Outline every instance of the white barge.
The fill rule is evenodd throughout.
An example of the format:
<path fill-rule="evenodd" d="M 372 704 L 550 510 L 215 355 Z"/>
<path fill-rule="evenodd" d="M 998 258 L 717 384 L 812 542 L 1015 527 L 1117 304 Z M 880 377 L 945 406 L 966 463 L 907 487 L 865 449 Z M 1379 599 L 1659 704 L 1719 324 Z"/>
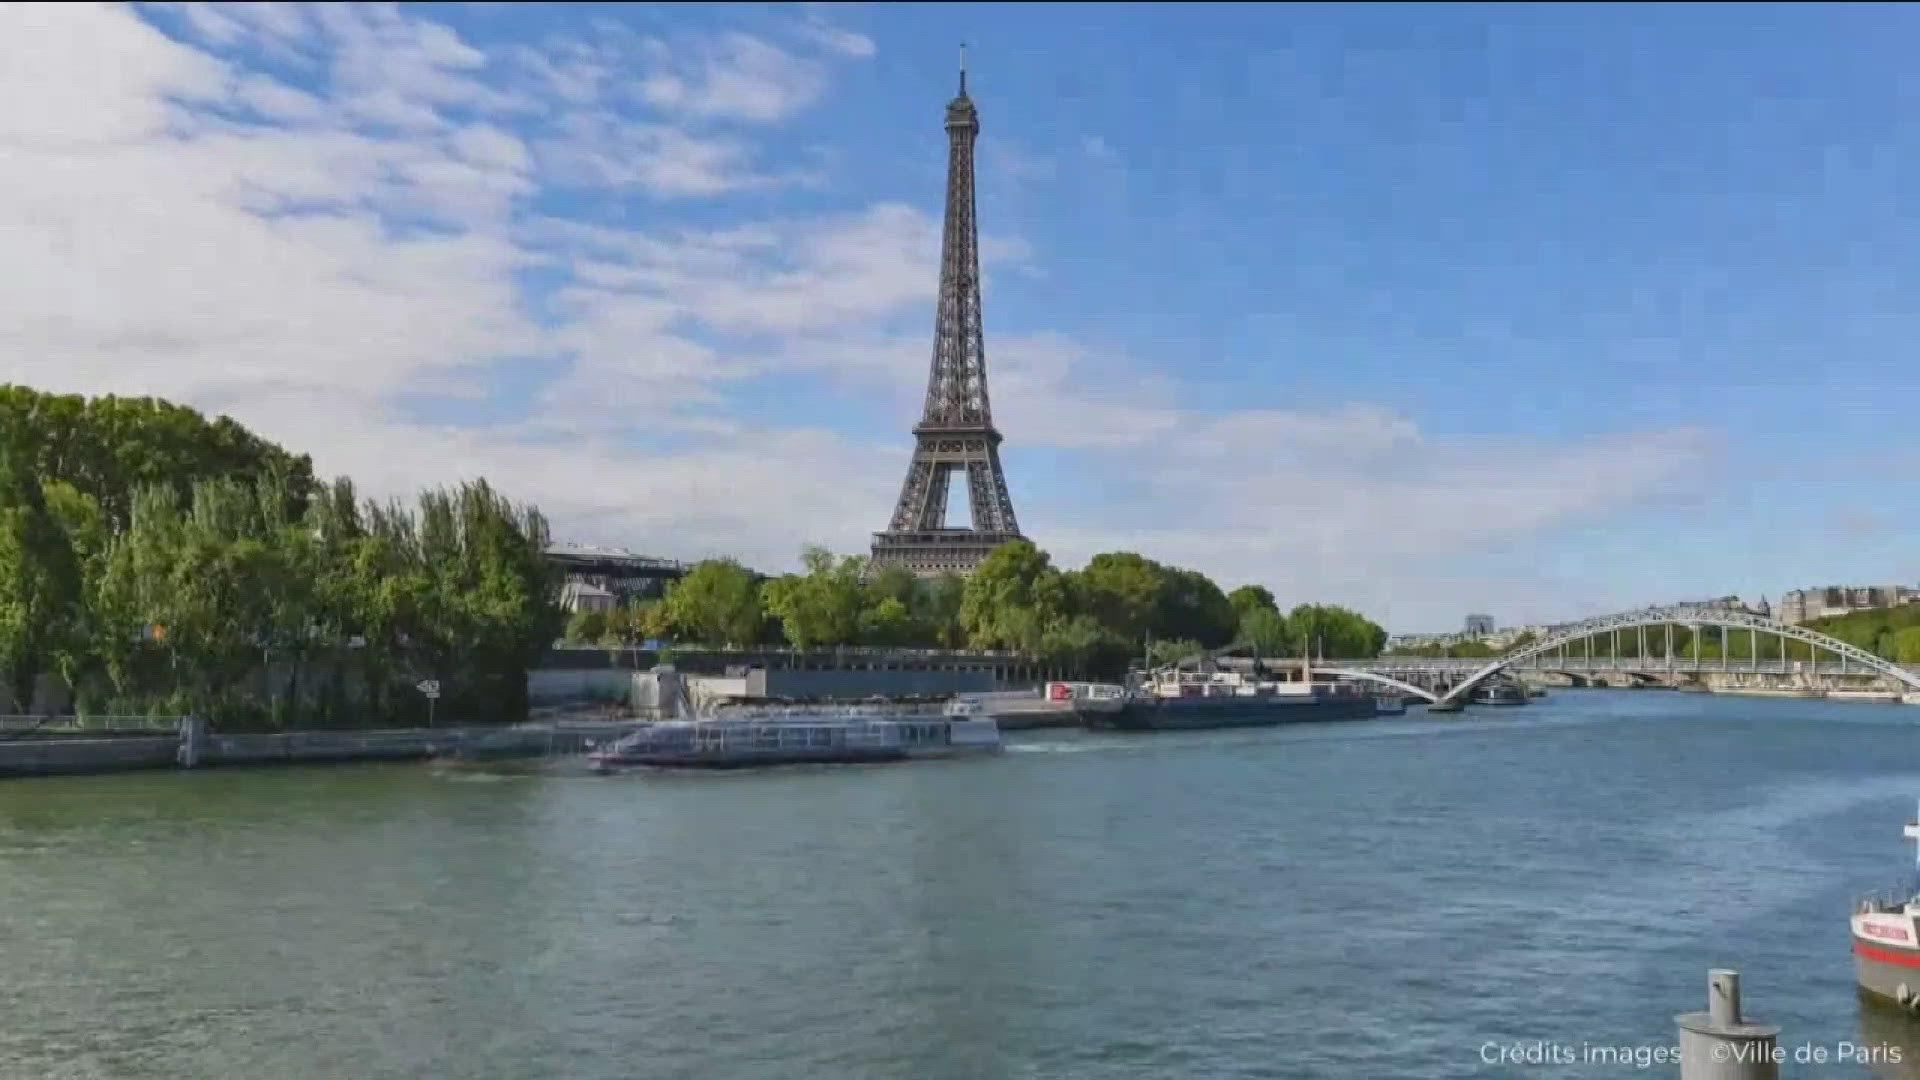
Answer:
<path fill-rule="evenodd" d="M 589 755 L 589 765 L 602 772 L 637 766 L 652 767 L 726 769 L 797 763 L 856 763 L 991 754 L 1004 748 L 996 721 L 973 703 L 956 702 L 939 715 L 915 715 L 853 707 L 834 710 L 761 710 L 719 718 L 657 722 L 647 726 Z"/>

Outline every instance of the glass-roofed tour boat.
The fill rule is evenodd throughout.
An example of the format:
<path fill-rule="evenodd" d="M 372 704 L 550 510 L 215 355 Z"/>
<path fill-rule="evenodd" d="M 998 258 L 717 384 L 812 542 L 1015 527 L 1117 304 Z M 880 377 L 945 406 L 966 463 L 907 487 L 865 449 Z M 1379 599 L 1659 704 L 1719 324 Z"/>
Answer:
<path fill-rule="evenodd" d="M 588 755 L 589 764 L 602 773 L 632 767 L 724 769 L 799 763 L 855 763 L 992 754 L 1004 748 L 997 723 L 977 702 L 955 701 L 938 714 L 915 714 L 896 706 L 852 706 L 821 708 L 750 708 L 708 718 L 661 721 L 646 726 Z"/>

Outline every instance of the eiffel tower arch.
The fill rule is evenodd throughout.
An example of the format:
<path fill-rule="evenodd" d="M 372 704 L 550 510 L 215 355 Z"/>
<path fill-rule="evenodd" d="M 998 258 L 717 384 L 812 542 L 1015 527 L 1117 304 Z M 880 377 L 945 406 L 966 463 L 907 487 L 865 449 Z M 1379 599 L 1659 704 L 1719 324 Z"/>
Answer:
<path fill-rule="evenodd" d="M 873 535 L 872 562 L 875 567 L 902 566 L 921 576 L 971 572 L 992 549 L 1021 537 L 998 452 L 1002 437 L 992 423 L 983 345 L 977 229 L 974 189 L 974 146 L 979 130 L 977 111 L 967 94 L 963 52 L 958 95 L 947 105 L 945 125 L 950 145 L 940 279 L 933 350 L 923 416 L 912 430 L 917 443 L 888 529 Z M 971 528 L 948 527 L 946 519 L 949 488 L 955 471 L 965 472 L 971 515 Z"/>

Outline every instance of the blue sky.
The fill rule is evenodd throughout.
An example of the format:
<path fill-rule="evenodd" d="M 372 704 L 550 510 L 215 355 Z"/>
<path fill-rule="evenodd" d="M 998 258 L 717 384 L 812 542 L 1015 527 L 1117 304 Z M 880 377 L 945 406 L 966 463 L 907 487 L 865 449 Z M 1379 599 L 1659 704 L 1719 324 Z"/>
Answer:
<path fill-rule="evenodd" d="M 1283 600 L 1349 602 L 1398 630 L 1449 629 L 1470 609 L 1507 621 L 1556 620 L 1665 599 L 1919 579 L 1909 365 L 1920 242 L 1901 182 L 1913 155 L 1912 9 L 1867 7 L 611 6 L 162 6 L 9 8 L 0 29 L 0 222 L 18 239 L 0 269 L 18 283 L 0 314 L 9 378 L 67 392 L 159 393 L 237 418 L 384 495 L 482 473 L 546 509 L 563 537 L 686 557 L 727 552 L 781 570 L 807 541 L 858 551 L 892 508 L 925 375 L 946 153 L 940 121 L 963 39 L 983 128 L 979 150 L 989 372 L 1016 507 L 1026 531 L 1068 565 L 1117 547 L 1274 588 Z"/>

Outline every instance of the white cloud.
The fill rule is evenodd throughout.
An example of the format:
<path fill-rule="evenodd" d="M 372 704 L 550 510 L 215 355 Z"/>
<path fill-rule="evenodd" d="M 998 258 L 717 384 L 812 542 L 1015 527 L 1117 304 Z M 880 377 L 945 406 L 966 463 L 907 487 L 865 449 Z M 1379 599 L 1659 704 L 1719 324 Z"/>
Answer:
<path fill-rule="evenodd" d="M 703 197 L 791 182 L 796 178 L 764 173 L 753 168 L 751 148 L 737 139 L 694 135 L 666 124 L 626 118 L 610 113 L 584 113 L 565 118 L 557 126 L 553 135 L 540 141 L 536 149 L 542 167 L 552 181 L 563 186 L 643 190 L 662 197 Z"/>
<path fill-rule="evenodd" d="M 461 128 L 451 139 L 456 152 L 463 160 L 477 167 L 520 173 L 528 171 L 530 167 L 530 157 L 522 140 L 489 124 L 473 124 Z"/>
<path fill-rule="evenodd" d="M 107 146 L 160 133 L 170 112 L 167 96 L 203 97 L 218 93 L 227 77 L 222 65 L 204 54 L 172 47 L 150 31 L 103 35 L 96 40 L 83 31 L 87 24 L 126 18 L 96 6 L 41 4 L 0 5 L 0 45 L 6 57 L 0 71 L 0 146 L 54 150 Z"/>
<path fill-rule="evenodd" d="M 1556 529 L 1580 525 L 1698 479 L 1698 470 L 1716 448 L 1705 432 L 1683 429 L 1562 443 L 1517 440 L 1439 441 L 1424 435 L 1408 419 L 1362 405 L 1329 412 L 1263 410 L 1213 417 L 1177 412 L 1164 430 L 1127 454 L 1139 503 L 1182 509 L 1149 518 L 1096 507 L 1070 520 L 1039 522 L 1060 529 L 1062 553 L 1079 554 L 1116 546 L 1136 547 L 1175 562 L 1207 568 L 1227 582 L 1262 581 L 1284 596 L 1323 598 L 1377 612 L 1397 611 L 1428 625 L 1448 625 L 1481 594 L 1455 588 L 1452 568 L 1497 544 L 1524 544 Z M 1515 564 L 1509 583 L 1538 576 L 1532 566 Z"/>
<path fill-rule="evenodd" d="M 876 54 L 877 48 L 872 39 L 864 34 L 819 22 L 810 22 L 802 25 L 800 32 L 823 47 L 846 56 L 857 58 L 869 58 Z"/>
<path fill-rule="evenodd" d="M 648 103 L 674 113 L 761 122 L 777 121 L 816 101 L 827 85 L 824 65 L 796 56 L 753 35 L 734 32 L 671 46 L 658 40 L 647 43 L 654 65 L 639 83 L 639 96 Z"/>

